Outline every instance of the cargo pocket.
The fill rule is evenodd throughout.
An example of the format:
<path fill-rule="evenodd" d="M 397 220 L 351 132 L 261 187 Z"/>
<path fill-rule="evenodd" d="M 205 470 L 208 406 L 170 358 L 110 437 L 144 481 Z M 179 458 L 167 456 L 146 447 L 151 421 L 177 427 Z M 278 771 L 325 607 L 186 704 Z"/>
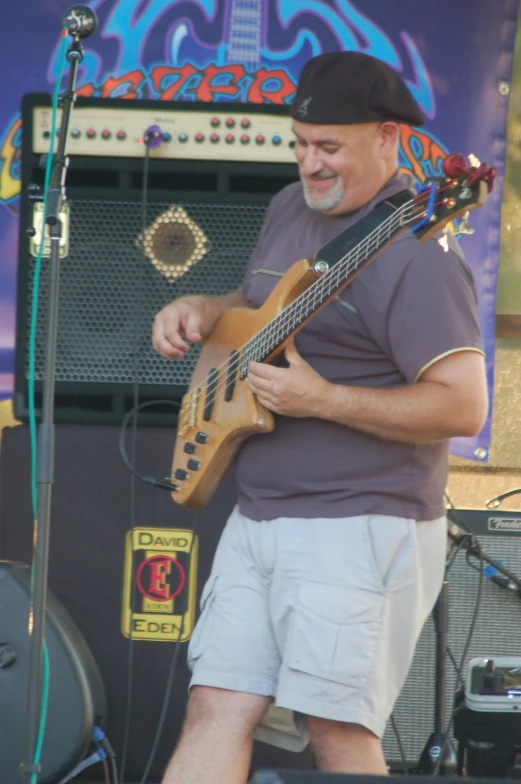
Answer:
<path fill-rule="evenodd" d="M 210 628 L 213 622 L 211 615 L 212 607 L 214 603 L 218 578 L 211 575 L 204 586 L 200 603 L 200 614 L 190 639 L 187 652 L 187 662 L 188 668 L 192 671 L 194 665 L 201 656 L 203 652 L 206 641 L 210 633 Z"/>
<path fill-rule="evenodd" d="M 309 583 L 299 588 L 289 649 L 286 663 L 291 669 L 343 684 L 362 688 L 372 672 L 382 620 L 383 598 L 381 593 L 347 587 L 342 588 L 313 583 Z"/>

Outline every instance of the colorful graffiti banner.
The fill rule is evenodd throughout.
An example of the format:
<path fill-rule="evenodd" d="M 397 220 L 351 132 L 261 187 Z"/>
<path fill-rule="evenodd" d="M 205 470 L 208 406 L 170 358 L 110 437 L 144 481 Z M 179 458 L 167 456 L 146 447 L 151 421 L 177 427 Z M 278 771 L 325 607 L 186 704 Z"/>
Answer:
<path fill-rule="evenodd" d="M 474 272 L 478 294 L 480 321 L 485 340 L 490 391 L 493 391 L 495 296 L 499 254 L 500 213 L 504 166 L 507 110 L 519 0 L 437 0 L 435 6 L 411 0 L 242 0 L 90 0 L 100 20 L 98 31 L 84 42 L 85 56 L 78 73 L 78 95 L 132 99 L 154 98 L 164 101 L 222 101 L 282 104 L 291 102 L 302 65 L 314 54 L 341 49 L 362 51 L 380 58 L 400 72 L 429 120 L 423 130 L 402 127 L 400 162 L 420 183 L 441 173 L 441 162 L 448 151 L 470 154 L 498 169 L 495 191 L 473 221 L 474 235 L 462 237 L 462 245 Z M 4 97 L 0 110 L 0 399 L 11 396 L 13 388 L 20 153 L 21 137 L 19 107 L 22 94 L 37 91 L 52 92 L 57 77 L 60 31 L 70 3 L 66 0 L 26 0 L 5 10 L 0 39 L 10 76 L 4 76 Z M 479 437 L 454 441 L 453 451 L 462 456 L 487 461 L 491 426 L 490 418 Z"/>

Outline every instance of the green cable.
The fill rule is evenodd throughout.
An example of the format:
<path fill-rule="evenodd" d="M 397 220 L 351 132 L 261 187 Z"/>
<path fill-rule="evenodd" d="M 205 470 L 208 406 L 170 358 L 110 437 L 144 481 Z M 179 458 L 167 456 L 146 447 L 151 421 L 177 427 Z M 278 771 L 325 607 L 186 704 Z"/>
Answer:
<path fill-rule="evenodd" d="M 29 349 L 28 400 L 31 449 L 31 490 L 34 524 L 37 525 L 38 494 L 37 483 L 37 445 L 36 422 L 34 393 L 35 373 L 36 335 L 38 310 L 38 296 L 46 226 L 45 222 L 47 210 L 47 194 L 49 189 L 53 159 L 53 150 L 56 133 L 56 122 L 60 87 L 66 58 L 67 40 L 66 35 L 67 31 L 65 27 L 61 44 L 58 76 L 55 85 L 52 102 L 52 120 L 50 142 L 50 148 L 46 164 L 41 239 L 35 266 L 30 331 Z M 34 766 L 39 764 L 43 742 L 48 702 L 50 671 L 47 647 L 44 639 L 43 650 L 43 679 L 40 724 L 34 759 Z M 31 570 L 31 605 L 34 591 L 34 560 Z M 32 773 L 31 778 L 31 784 L 37 784 L 37 773 Z"/>

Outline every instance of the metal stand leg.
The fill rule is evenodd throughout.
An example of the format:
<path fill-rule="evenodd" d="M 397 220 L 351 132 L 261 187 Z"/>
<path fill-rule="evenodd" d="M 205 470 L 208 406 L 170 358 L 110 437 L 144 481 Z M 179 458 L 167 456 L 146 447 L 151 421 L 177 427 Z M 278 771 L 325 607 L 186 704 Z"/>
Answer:
<path fill-rule="evenodd" d="M 445 580 L 433 611 L 433 616 L 436 629 L 436 656 L 434 730 L 430 736 L 420 758 L 419 769 L 421 773 L 433 774 L 439 763 L 439 773 L 443 775 L 453 775 L 457 767 L 456 756 L 451 742 L 445 743 L 446 683 L 446 663 L 448 626 L 449 592 L 448 582 Z M 439 762 L 439 756 L 444 746 L 443 759 Z"/>

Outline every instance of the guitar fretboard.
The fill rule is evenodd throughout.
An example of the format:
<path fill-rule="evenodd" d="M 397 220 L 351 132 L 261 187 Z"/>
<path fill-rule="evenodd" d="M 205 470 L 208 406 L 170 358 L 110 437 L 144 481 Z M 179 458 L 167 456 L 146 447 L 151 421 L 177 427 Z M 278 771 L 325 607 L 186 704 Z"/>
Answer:
<path fill-rule="evenodd" d="M 411 221 L 412 212 L 415 202 L 411 200 L 397 209 L 320 278 L 249 341 L 244 345 L 241 356 L 239 376 L 243 379 L 247 374 L 247 365 L 250 360 L 260 362 L 268 357 L 310 317 L 339 291 L 346 286 L 365 264 L 372 258 L 395 236 L 405 229 Z M 321 250 L 326 256 L 329 245 Z M 330 244 L 339 245 L 339 237 Z M 321 252 L 316 257 L 320 261 Z"/>

